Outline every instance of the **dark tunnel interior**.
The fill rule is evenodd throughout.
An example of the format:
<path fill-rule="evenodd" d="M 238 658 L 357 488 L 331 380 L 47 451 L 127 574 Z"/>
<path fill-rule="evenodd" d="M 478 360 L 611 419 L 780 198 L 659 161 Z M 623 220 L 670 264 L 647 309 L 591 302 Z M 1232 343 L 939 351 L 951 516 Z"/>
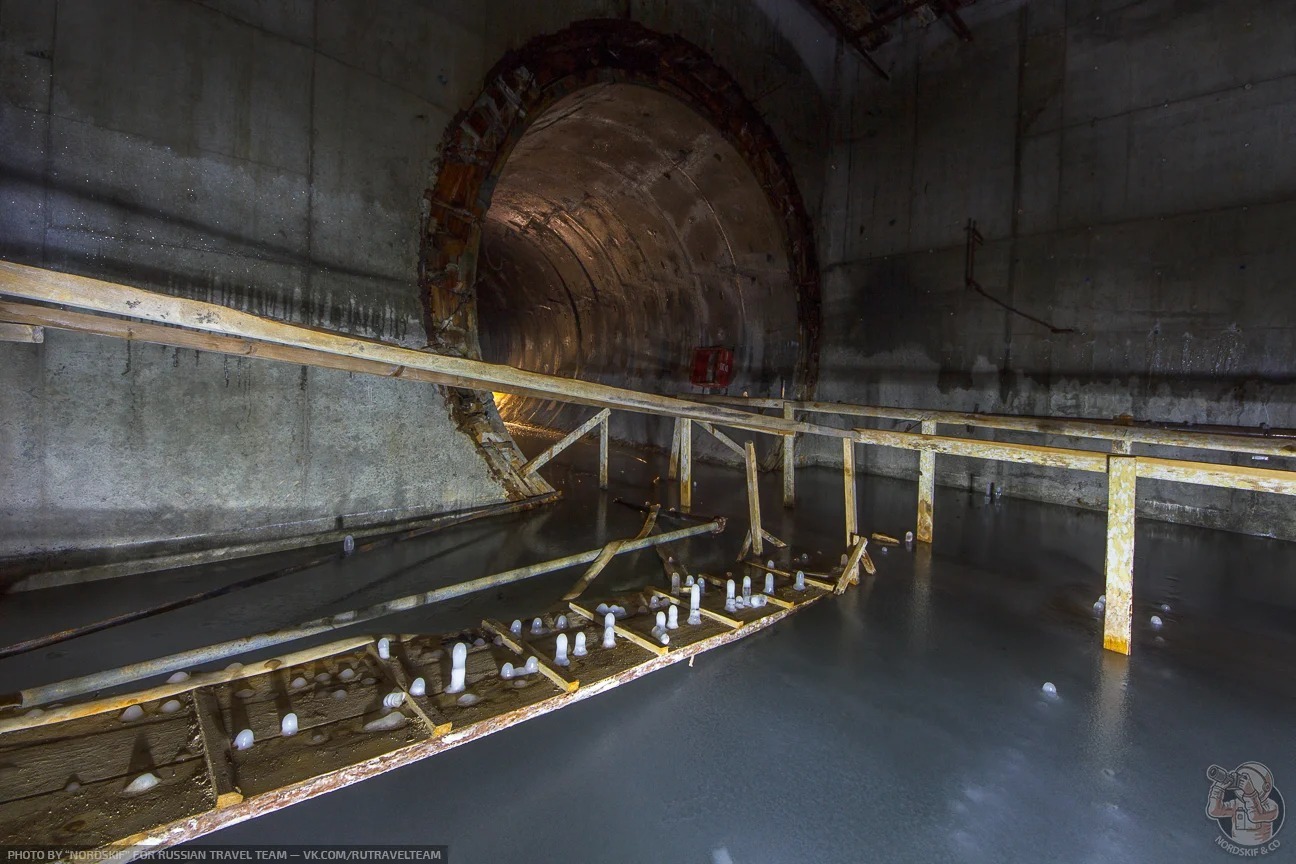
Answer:
<path fill-rule="evenodd" d="M 661 393 L 687 393 L 693 350 L 699 346 L 722 345 L 734 350 L 736 367 L 729 391 L 776 395 L 793 390 L 799 346 L 797 300 L 785 253 L 783 231 L 761 186 L 739 153 L 704 118 L 676 98 L 645 86 L 617 83 L 588 87 L 562 99 L 542 114 L 522 136 L 500 174 L 482 232 L 477 288 L 482 358 L 537 371 Z M 505 422 L 560 429 L 574 427 L 590 409 L 516 397 L 496 396 Z M 624 440 L 664 445 L 670 422 L 616 411 L 611 434 Z"/>

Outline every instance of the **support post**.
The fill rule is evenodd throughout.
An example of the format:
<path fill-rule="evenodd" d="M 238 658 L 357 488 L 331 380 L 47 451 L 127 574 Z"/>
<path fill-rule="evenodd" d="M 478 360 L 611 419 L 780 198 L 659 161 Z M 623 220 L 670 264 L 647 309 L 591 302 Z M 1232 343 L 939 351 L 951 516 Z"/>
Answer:
<path fill-rule="evenodd" d="M 782 438 L 783 507 L 788 508 L 793 508 L 795 504 L 795 435 L 787 435 Z M 784 402 L 783 409 L 783 418 L 795 420 L 795 411 L 792 402 Z"/>
<path fill-rule="evenodd" d="M 692 421 L 686 418 L 679 418 L 679 507 L 684 512 L 690 512 L 692 504 L 692 433 L 691 429 Z"/>
<path fill-rule="evenodd" d="M 599 488 L 605 491 L 608 487 L 609 431 L 610 413 L 605 415 L 600 425 L 599 440 Z"/>
<path fill-rule="evenodd" d="M 854 460 L 854 441 L 848 438 L 842 440 L 843 452 L 843 473 L 845 516 L 845 546 L 851 549 L 858 531 Z"/>
<path fill-rule="evenodd" d="M 751 550 L 757 557 L 763 553 L 763 537 L 761 522 L 756 455 L 754 442 L 748 440 L 745 447 L 746 476 L 750 523 Z"/>
<path fill-rule="evenodd" d="M 680 445 L 681 419 L 677 417 L 674 421 L 667 477 L 668 481 L 678 479 L 680 459 Z"/>
<path fill-rule="evenodd" d="M 933 534 L 933 514 L 935 475 L 935 451 L 919 450 L 918 507 L 916 530 L 916 539 L 922 543 L 931 543 Z M 931 420 L 922 420 L 920 432 L 924 435 L 934 435 L 936 431 L 936 422 Z"/>
<path fill-rule="evenodd" d="M 1132 630 L 1132 578 L 1135 532 L 1135 512 L 1137 469 L 1137 457 L 1119 455 L 1108 456 L 1108 518 L 1106 560 L 1105 564 L 1106 600 L 1104 620 L 1104 649 L 1129 655 Z"/>

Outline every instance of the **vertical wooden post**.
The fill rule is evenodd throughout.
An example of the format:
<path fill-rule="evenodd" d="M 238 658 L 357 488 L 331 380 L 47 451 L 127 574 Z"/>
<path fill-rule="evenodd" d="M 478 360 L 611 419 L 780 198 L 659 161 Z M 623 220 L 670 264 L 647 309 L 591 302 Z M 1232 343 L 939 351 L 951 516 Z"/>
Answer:
<path fill-rule="evenodd" d="M 679 418 L 675 418 L 669 461 L 667 479 L 674 480 L 679 476 L 681 424 L 683 421 Z"/>
<path fill-rule="evenodd" d="M 923 450 L 919 454 L 918 507 L 916 530 L 916 541 L 923 543 L 931 543 L 933 534 L 933 512 L 935 477 L 935 452 Z M 926 435 L 934 435 L 936 431 L 936 421 L 925 420 L 921 421 L 921 434 Z"/>
<path fill-rule="evenodd" d="M 604 417 L 600 425 L 599 438 L 599 479 L 600 489 L 606 490 L 608 486 L 609 435 L 610 413 Z"/>
<path fill-rule="evenodd" d="M 679 431 L 678 445 L 679 449 L 679 489 L 680 509 L 685 512 L 690 512 L 692 504 L 692 459 L 691 455 L 692 443 L 691 420 L 686 418 L 679 418 L 677 422 Z"/>
<path fill-rule="evenodd" d="M 754 555 L 761 556 L 763 549 L 763 539 L 760 512 L 759 492 L 757 480 L 757 466 L 754 442 L 746 441 L 745 454 L 747 489 L 749 507 L 751 548 Z"/>
<path fill-rule="evenodd" d="M 795 435 L 787 435 L 782 438 L 783 507 L 788 508 L 793 508 L 795 504 Z M 795 420 L 795 412 L 791 402 L 784 401 L 783 414 L 784 419 Z"/>
<path fill-rule="evenodd" d="M 843 472 L 845 515 L 845 544 L 847 548 L 851 548 L 858 530 L 855 478 L 854 455 L 854 442 L 851 437 L 842 438 L 843 448 Z"/>
<path fill-rule="evenodd" d="M 1123 654 L 1129 655 L 1132 630 L 1132 573 L 1134 556 L 1137 461 L 1134 456 L 1112 455 L 1108 457 L 1108 518 L 1106 560 L 1105 566 L 1106 596 L 1104 623 L 1104 648 Z"/>

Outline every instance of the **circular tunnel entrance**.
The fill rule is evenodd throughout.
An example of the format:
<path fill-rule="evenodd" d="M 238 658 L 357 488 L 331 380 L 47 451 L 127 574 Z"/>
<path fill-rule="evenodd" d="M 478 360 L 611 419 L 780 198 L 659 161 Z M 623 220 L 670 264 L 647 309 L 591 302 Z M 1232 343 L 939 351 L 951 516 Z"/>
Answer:
<path fill-rule="evenodd" d="M 505 163 L 483 224 L 477 274 L 478 328 L 483 359 L 547 373 L 662 393 L 688 392 L 692 352 L 698 346 L 723 345 L 735 350 L 735 388 L 776 394 L 790 388 L 799 355 L 797 299 L 780 226 L 761 187 L 740 154 L 709 123 L 682 102 L 658 91 L 630 83 L 589 86 L 553 105 L 528 128 Z M 499 405 L 506 421 L 549 427 L 569 425 L 558 403 L 506 398 Z M 644 415 L 618 417 L 618 437 L 649 441 L 655 427 Z"/>
<path fill-rule="evenodd" d="M 814 386 L 819 319 L 818 280 L 810 222 L 776 138 L 733 81 L 693 44 L 625 21 L 585 22 L 528 44 L 496 65 L 481 96 L 448 130 L 436 181 L 428 193 L 429 217 L 422 264 L 430 343 L 439 351 L 456 351 L 540 372 L 667 394 L 687 393 L 694 349 L 717 344 L 734 350 L 736 367 L 729 392 L 806 398 Z M 569 429 L 590 413 L 588 408 L 504 396 L 496 401 L 505 422 Z M 669 421 L 614 411 L 612 433 L 625 440 L 661 444 L 668 440 Z"/>

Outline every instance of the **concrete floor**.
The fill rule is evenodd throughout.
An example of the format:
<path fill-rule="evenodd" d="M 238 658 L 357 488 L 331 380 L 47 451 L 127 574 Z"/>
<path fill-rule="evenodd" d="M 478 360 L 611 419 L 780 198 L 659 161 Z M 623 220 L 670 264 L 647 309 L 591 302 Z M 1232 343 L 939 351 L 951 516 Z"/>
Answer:
<path fill-rule="evenodd" d="M 1205 816 L 1208 765 L 1258 760 L 1272 768 L 1278 789 L 1296 788 L 1290 733 L 1296 693 L 1296 548 L 1281 542 L 1143 521 L 1137 534 L 1135 654 L 1128 660 L 1104 653 L 1092 603 L 1102 591 L 1103 514 L 940 489 L 933 552 L 876 554 L 879 574 L 842 598 L 826 600 L 765 632 L 617 690 L 389 774 L 213 835 L 212 842 L 403 842 L 449 844 L 451 861 L 763 862 L 768 861 L 1227 861 L 1213 841 L 1219 830 Z M 298 620 L 592 546 L 637 530 L 640 515 L 609 501 L 618 493 L 641 501 L 663 467 L 659 458 L 617 451 L 611 492 L 602 497 L 588 474 L 592 448 L 581 447 L 546 473 L 568 493 L 565 502 L 543 512 L 469 525 L 32 655 L 0 662 L 0 688 L 59 678 Z M 242 565 L 0 597 L 0 630 L 17 639 L 236 578 Z M 768 476 L 764 493 L 768 528 L 826 563 L 840 553 L 840 475 L 816 468 L 798 474 L 799 508 L 789 513 L 778 506 L 777 479 Z M 564 573 L 404 617 L 399 627 L 441 630 L 473 622 L 486 612 L 508 618 L 546 605 L 574 576 Z M 695 510 L 735 516 L 721 542 L 691 542 L 685 559 L 699 564 L 733 557 L 743 533 L 741 475 L 732 469 L 699 467 Z M 914 485 L 900 481 L 861 478 L 860 527 L 899 535 L 912 526 Z M 654 555 L 618 560 L 599 583 L 615 588 L 661 575 Z M 1148 620 L 1162 603 L 1172 607 L 1158 633 Z M 1057 685 L 1057 699 L 1041 694 L 1046 680 Z"/>

